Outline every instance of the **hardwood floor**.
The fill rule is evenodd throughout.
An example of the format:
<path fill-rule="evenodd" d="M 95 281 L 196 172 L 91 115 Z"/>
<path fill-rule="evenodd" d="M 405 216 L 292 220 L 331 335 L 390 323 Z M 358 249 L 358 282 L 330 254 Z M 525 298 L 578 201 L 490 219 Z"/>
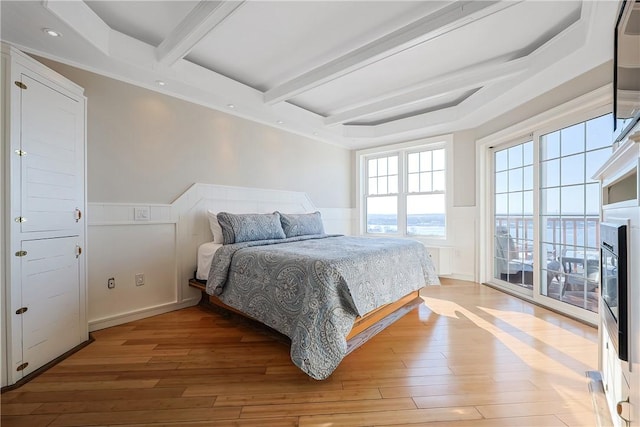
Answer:
<path fill-rule="evenodd" d="M 19 389 L 2 394 L 2 426 L 168 426 L 382 426 L 493 427 L 596 426 L 596 421 L 584 371 L 597 369 L 597 330 L 481 285 L 444 279 L 441 287 L 426 288 L 424 303 L 348 356 L 329 379 L 320 382 L 310 379 L 290 362 L 287 346 L 261 333 L 197 306 L 93 333 L 96 341 Z"/>

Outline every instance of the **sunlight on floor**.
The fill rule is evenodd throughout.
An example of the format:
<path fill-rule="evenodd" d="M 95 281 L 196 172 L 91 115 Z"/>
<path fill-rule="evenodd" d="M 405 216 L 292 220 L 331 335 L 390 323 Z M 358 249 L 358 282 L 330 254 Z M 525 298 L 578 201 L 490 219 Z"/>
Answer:
<path fill-rule="evenodd" d="M 578 360 L 589 368 L 597 365 L 597 344 L 594 342 L 567 329 L 549 322 L 540 318 L 529 314 L 510 311 L 504 311 L 482 307 L 477 307 L 481 310 L 492 316 L 508 323 L 534 339 L 543 343 L 550 347 L 556 347 L 558 343 L 566 344 L 567 342 L 571 342 L 571 357 Z M 583 349 L 593 347 L 594 352 L 585 352 Z M 535 339 L 529 332 L 535 331 Z"/>
<path fill-rule="evenodd" d="M 504 323 L 507 327 L 501 327 L 494 324 L 454 302 L 430 297 L 424 297 L 426 305 L 434 312 L 440 315 L 455 319 L 465 318 L 492 335 L 507 348 L 520 357 L 522 361 L 539 373 L 538 377 L 543 380 L 553 379 L 554 384 L 561 383 L 565 380 L 581 378 L 586 387 L 587 381 L 586 377 L 582 377 L 576 372 L 583 372 L 595 368 L 597 361 L 597 347 L 595 342 L 591 342 L 566 330 L 550 324 L 525 313 L 504 312 L 477 307 L 481 311 L 492 316 L 500 323 Z M 563 342 L 566 346 L 568 341 L 575 341 L 576 355 L 566 353 L 554 354 L 558 351 L 551 341 L 545 337 L 547 331 L 535 336 L 517 327 L 528 323 L 543 326 L 542 331 L 549 330 L 554 333 L 561 332 Z M 575 366 L 576 362 L 582 365 L 578 370 Z M 582 360 L 577 360 L 577 355 L 583 355 Z"/>

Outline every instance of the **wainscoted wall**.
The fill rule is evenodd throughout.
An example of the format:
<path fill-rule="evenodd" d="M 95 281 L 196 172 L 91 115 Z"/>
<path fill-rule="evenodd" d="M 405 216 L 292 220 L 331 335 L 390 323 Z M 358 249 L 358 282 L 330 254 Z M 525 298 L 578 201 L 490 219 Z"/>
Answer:
<path fill-rule="evenodd" d="M 450 230 L 452 234 L 452 247 L 446 249 L 444 257 L 449 258 L 440 261 L 441 270 L 441 275 L 462 280 L 475 281 L 477 276 L 476 273 L 476 261 L 478 248 L 476 244 L 476 234 L 477 230 L 476 215 L 476 209 L 474 205 L 469 207 L 452 207 L 451 214 L 448 218 L 451 222 Z"/>
<path fill-rule="evenodd" d="M 92 331 L 161 313 L 196 304 L 198 300 L 198 295 L 179 296 L 177 252 L 178 225 L 174 217 L 173 205 L 144 205 L 138 204 L 88 203 L 88 294 L 89 300 L 88 309 L 89 329 Z M 148 208 L 148 221 L 135 221 L 134 216 L 134 208 Z M 136 287 L 135 278 L 136 273 L 144 273 L 146 284 Z M 109 278 L 115 278 L 115 288 L 109 289 L 107 285 Z"/>
<path fill-rule="evenodd" d="M 306 193 L 274 190 L 201 184 L 195 184 L 171 204 L 90 203 L 88 207 L 88 240 L 89 326 L 92 331 L 196 304 L 199 300 L 200 292 L 188 286 L 188 280 L 193 276 L 196 266 L 197 247 L 201 244 L 211 240 L 206 210 L 235 212 L 272 212 L 276 210 L 292 213 L 318 211 L 322 212 L 326 233 L 352 234 L 354 216 L 353 209 L 329 208 L 316 208 Z M 135 220 L 135 208 L 148 209 L 147 220 Z M 139 272 L 144 274 L 145 284 L 136 287 L 135 276 Z M 109 278 L 115 278 L 115 288 L 109 289 L 107 285 Z"/>
<path fill-rule="evenodd" d="M 432 244 L 427 246 L 428 251 L 433 261 L 439 276 L 469 281 L 475 281 L 476 273 L 476 249 L 475 242 L 476 228 L 476 207 L 453 207 L 447 219 L 452 223 L 450 228 L 452 235 L 449 240 L 449 244 L 438 246 Z"/>
<path fill-rule="evenodd" d="M 177 298 L 176 224 L 170 223 L 128 224 L 124 225 L 116 223 L 88 226 L 89 314 L 90 329 L 94 330 L 131 320 L 130 315 L 135 314 L 144 317 L 177 308 L 173 305 L 183 301 L 188 305 L 197 303 L 197 299 L 182 301 Z M 135 274 L 144 273 L 144 285 L 136 287 Z M 115 278 L 115 288 L 108 290 L 107 283 L 109 278 Z"/>

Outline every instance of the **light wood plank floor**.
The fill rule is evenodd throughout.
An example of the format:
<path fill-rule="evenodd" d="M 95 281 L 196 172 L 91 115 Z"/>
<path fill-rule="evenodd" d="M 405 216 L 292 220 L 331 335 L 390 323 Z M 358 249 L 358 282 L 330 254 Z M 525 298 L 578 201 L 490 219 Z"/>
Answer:
<path fill-rule="evenodd" d="M 2 394 L 2 426 L 102 426 L 106 425 L 203 426 L 437 426 L 441 427 L 592 426 L 597 425 L 584 371 L 597 369 L 596 330 L 482 285 L 443 279 L 443 286 L 427 288 L 424 303 L 347 357 L 329 379 L 319 382 L 309 378 L 291 364 L 286 345 L 198 306 L 95 332 L 95 342 L 19 389 Z"/>

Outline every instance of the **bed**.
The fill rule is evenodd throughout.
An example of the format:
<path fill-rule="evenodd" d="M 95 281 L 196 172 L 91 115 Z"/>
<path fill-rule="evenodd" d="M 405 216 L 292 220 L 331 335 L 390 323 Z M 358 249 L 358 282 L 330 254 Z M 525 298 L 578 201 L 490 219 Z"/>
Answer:
<path fill-rule="evenodd" d="M 439 284 L 433 265 L 423 244 L 410 239 L 369 238 L 325 234 L 319 214 L 288 215 L 279 213 L 234 215 L 222 212 L 216 215 L 223 235 L 216 243 L 216 231 L 212 228 L 214 242 L 200 247 L 196 277 L 203 279 L 210 259 L 205 289 L 209 301 L 260 322 L 288 337 L 291 343 L 291 358 L 294 364 L 311 377 L 320 380 L 328 378 L 348 352 L 379 330 L 384 319 L 396 318 L 411 310 L 419 299 L 418 292 L 424 285 Z"/>

